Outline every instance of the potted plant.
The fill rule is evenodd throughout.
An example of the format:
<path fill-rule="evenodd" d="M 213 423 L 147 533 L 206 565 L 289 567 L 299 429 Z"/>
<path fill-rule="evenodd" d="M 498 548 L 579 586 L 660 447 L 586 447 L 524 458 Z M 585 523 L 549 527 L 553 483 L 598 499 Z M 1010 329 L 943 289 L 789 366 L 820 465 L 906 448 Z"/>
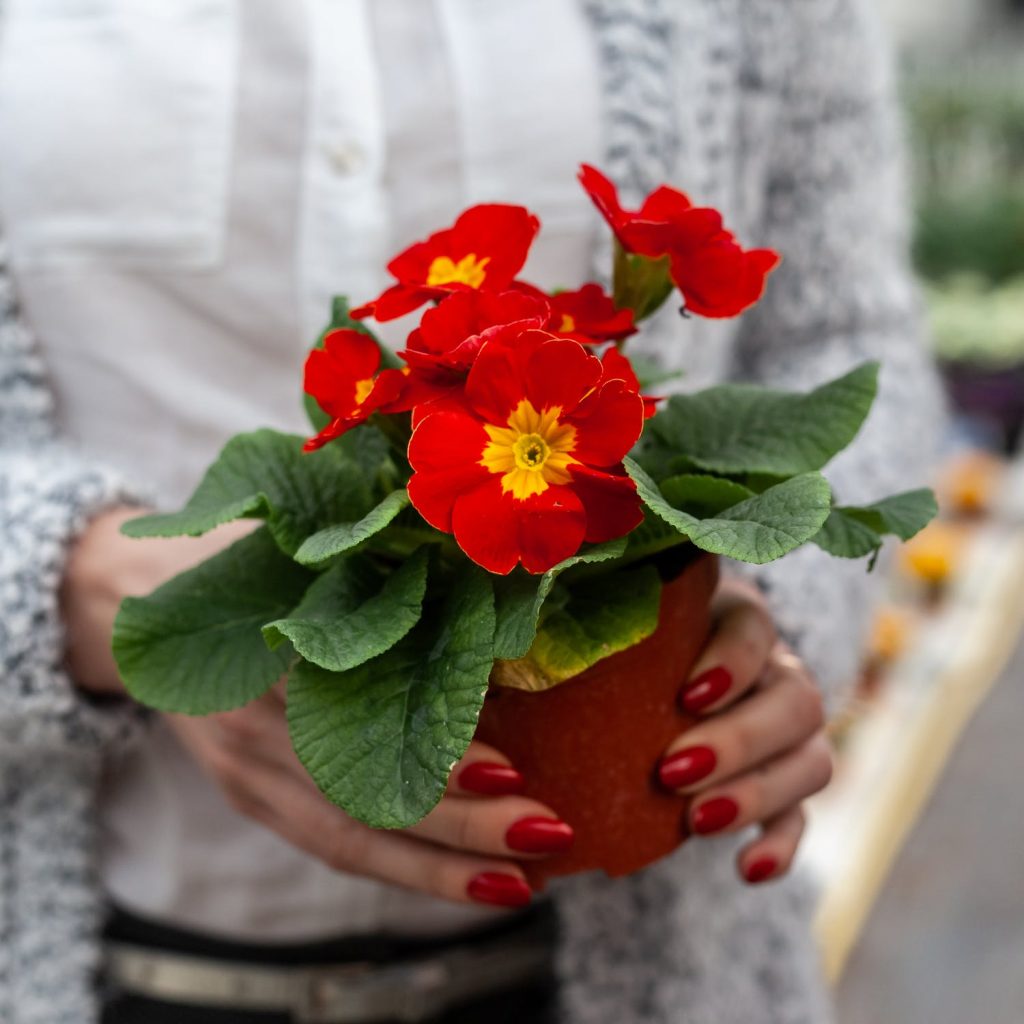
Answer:
<path fill-rule="evenodd" d="M 126 599 L 114 627 L 114 652 L 127 688 L 140 701 L 166 711 L 201 715 L 242 706 L 287 674 L 287 715 L 295 751 L 324 794 L 354 817 L 377 828 L 406 828 L 430 812 L 475 733 L 495 743 L 527 775 L 528 794 L 548 803 L 577 833 L 573 850 L 527 868 L 537 884 L 547 875 L 600 867 L 615 875 L 638 869 L 682 842 L 682 806 L 653 783 L 653 764 L 685 720 L 675 707 L 674 694 L 707 637 L 719 555 L 764 564 L 809 541 L 838 556 L 874 558 L 887 534 L 910 538 L 935 514 L 931 493 L 917 490 L 859 508 L 837 504 L 820 469 L 855 437 L 875 396 L 877 365 L 867 364 L 805 395 L 730 384 L 661 401 L 646 395 L 623 349 L 627 338 L 677 289 L 691 315 L 734 317 L 757 300 L 778 255 L 740 247 L 715 210 L 694 207 L 680 191 L 659 187 L 636 212 L 623 209 L 609 180 L 586 166 L 580 179 L 617 237 L 612 295 L 595 284 L 550 295 L 517 278 L 540 223 L 521 206 L 473 206 L 449 228 L 403 251 L 388 266 L 396 282 L 377 299 L 350 313 L 342 299 L 306 365 L 307 406 L 317 433 L 309 440 L 264 429 L 231 438 L 182 510 L 135 519 L 123 528 L 130 537 L 196 535 L 237 517 L 262 520 L 261 528 L 143 598 Z M 398 359 L 377 343 L 362 321 L 391 319 L 427 306 Z M 587 779 L 571 770 L 587 754 Z"/>

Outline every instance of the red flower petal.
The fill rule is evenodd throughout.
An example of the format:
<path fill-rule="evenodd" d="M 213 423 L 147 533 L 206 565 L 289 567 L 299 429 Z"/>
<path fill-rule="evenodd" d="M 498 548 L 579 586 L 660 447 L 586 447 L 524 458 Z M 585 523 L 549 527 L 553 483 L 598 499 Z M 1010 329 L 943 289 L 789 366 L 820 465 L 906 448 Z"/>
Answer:
<path fill-rule="evenodd" d="M 609 347 L 602 357 L 602 364 L 604 368 L 602 382 L 618 379 L 626 382 L 629 389 L 639 391 L 640 383 L 630 361 L 616 347 Z M 652 417 L 657 411 L 657 403 L 662 401 L 662 397 L 641 395 L 644 408 L 644 415 L 645 419 Z"/>
<path fill-rule="evenodd" d="M 611 228 L 621 240 L 620 229 L 629 220 L 629 215 L 621 206 L 616 188 L 613 182 L 592 165 L 582 164 L 578 176 L 580 183 Z"/>
<path fill-rule="evenodd" d="M 351 310 L 350 315 L 355 320 L 372 317 L 379 322 L 384 322 L 399 318 L 417 309 L 431 298 L 432 292 L 422 288 L 410 287 L 404 284 L 397 284 L 385 290 L 378 298 Z"/>
<path fill-rule="evenodd" d="M 779 263 L 778 253 L 764 249 L 745 251 L 726 232 L 714 242 L 701 250 L 699 260 L 683 255 L 673 257 L 671 267 L 672 278 L 683 295 L 688 311 L 710 318 L 722 318 L 735 316 L 756 302 L 764 292 L 766 275 Z"/>
<path fill-rule="evenodd" d="M 480 352 L 466 380 L 466 397 L 475 412 L 492 425 L 505 425 L 510 414 L 526 395 L 526 364 L 533 351 L 553 338 L 546 332 L 528 330 L 519 335 L 513 344 L 486 344 Z"/>
<path fill-rule="evenodd" d="M 570 488 L 554 486 L 525 501 L 517 501 L 502 491 L 500 478 L 494 475 L 490 481 L 457 500 L 452 520 L 454 535 L 461 548 L 475 562 L 491 572 L 506 575 L 521 561 L 528 573 L 542 573 L 578 550 L 585 533 L 585 517 L 582 505 Z"/>
<path fill-rule="evenodd" d="M 324 348 L 312 350 L 306 360 L 304 375 L 304 390 L 313 397 L 324 411 L 334 418 L 351 415 L 356 407 L 356 383 L 374 377 L 380 362 L 380 351 L 375 341 L 361 332 L 346 328 L 331 331 L 324 337 Z"/>
<path fill-rule="evenodd" d="M 598 543 L 618 538 L 630 532 L 643 521 L 643 509 L 632 480 L 624 474 L 606 473 L 583 466 L 574 466 L 571 470 L 574 490 L 582 503 L 586 513 L 586 527 L 585 540 L 590 543 Z"/>
<path fill-rule="evenodd" d="M 408 485 L 409 495 L 413 505 L 430 524 L 450 533 L 452 509 L 459 496 L 479 485 L 492 475 L 479 462 L 488 439 L 481 422 L 450 403 L 422 419 L 413 431 L 408 450 L 409 461 L 415 472 Z"/>
<path fill-rule="evenodd" d="M 670 221 L 692 208 L 692 203 L 686 194 L 665 184 L 657 188 L 647 196 L 636 215 L 637 219 L 653 221 Z"/>
<path fill-rule="evenodd" d="M 538 411 L 556 406 L 562 409 L 563 415 L 571 413 L 601 378 L 602 370 L 600 361 L 577 342 L 566 339 L 553 339 L 538 346 L 530 355 L 525 368 L 525 395 Z"/>
<path fill-rule="evenodd" d="M 547 328 L 562 337 L 569 337 L 583 344 L 590 344 L 606 340 L 619 340 L 636 333 L 632 310 L 628 308 L 618 309 L 613 300 L 598 284 L 589 283 L 577 290 L 558 293 L 550 297 L 551 316 Z"/>
<path fill-rule="evenodd" d="M 573 457 L 589 466 L 609 466 L 619 464 L 639 438 L 643 428 L 644 416 L 644 404 L 637 391 L 623 380 L 614 379 L 606 383 L 589 397 L 568 419 L 577 431 Z"/>

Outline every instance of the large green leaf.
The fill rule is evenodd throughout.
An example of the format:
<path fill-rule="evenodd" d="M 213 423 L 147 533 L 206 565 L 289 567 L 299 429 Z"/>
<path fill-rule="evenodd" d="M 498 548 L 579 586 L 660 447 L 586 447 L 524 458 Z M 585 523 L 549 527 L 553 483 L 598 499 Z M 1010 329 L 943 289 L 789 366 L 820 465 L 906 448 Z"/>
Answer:
<path fill-rule="evenodd" d="M 292 741 L 300 759 L 327 797 L 354 817 L 376 828 L 405 828 L 423 818 L 443 796 L 451 768 L 464 753 L 474 733 L 488 683 L 493 658 L 494 606 L 490 577 L 473 566 L 451 585 L 445 605 L 432 609 L 403 641 L 376 659 L 344 673 L 333 673 L 303 662 L 293 672 L 289 683 L 287 711 Z"/>
<path fill-rule="evenodd" d="M 526 658 L 512 662 L 501 662 L 495 667 L 500 684 L 530 690 L 542 690 L 577 675 L 604 658 L 639 643 L 657 629 L 662 584 L 657 570 L 651 564 L 574 582 L 571 590 L 558 585 L 550 603 L 556 606 L 547 613 Z"/>
<path fill-rule="evenodd" d="M 886 535 L 893 535 L 903 540 L 910 539 L 933 519 L 939 510 L 933 492 L 926 488 L 898 494 L 864 507 L 848 506 L 834 508 L 822 529 L 813 539 L 816 544 L 827 552 L 840 557 L 856 558 L 877 553 Z"/>
<path fill-rule="evenodd" d="M 286 645 L 272 652 L 264 643 L 260 627 L 294 607 L 314 576 L 282 554 L 264 527 L 200 565 L 177 576 L 146 597 L 125 599 L 117 616 L 113 634 L 113 651 L 128 692 L 141 702 L 164 711 L 199 715 L 238 707 L 261 695 L 285 672 L 294 654 Z"/>
<path fill-rule="evenodd" d="M 626 459 L 626 469 L 637 485 L 638 494 L 649 508 L 703 550 L 759 565 L 776 560 L 815 536 L 827 519 L 830 510 L 831 492 L 827 482 L 819 473 L 806 473 L 776 485 L 709 518 L 701 519 L 675 508 L 665 497 L 651 478 L 632 460 Z"/>
<path fill-rule="evenodd" d="M 869 411 L 877 390 L 878 363 L 868 363 L 806 394 L 789 393 L 741 384 L 725 384 L 691 395 L 674 395 L 650 422 L 651 437 L 667 451 L 704 470 L 730 475 L 765 474 L 783 478 L 818 470 L 854 439 Z M 655 462 L 655 453 L 645 454 L 645 464 Z"/>
<path fill-rule="evenodd" d="M 131 537 L 200 535 L 227 521 L 248 517 L 265 519 L 279 547 L 292 555 L 307 538 L 330 524 L 358 521 L 377 504 L 379 489 L 394 473 L 384 441 L 373 428 L 361 428 L 316 452 L 303 453 L 303 438 L 265 429 L 231 438 L 183 509 L 175 513 L 150 515 L 128 521 L 121 530 Z"/>
<path fill-rule="evenodd" d="M 695 474 L 681 474 L 662 480 L 659 485 L 661 492 L 674 507 L 701 519 L 716 515 L 754 496 L 754 491 L 735 482 L 719 477 Z"/>
<path fill-rule="evenodd" d="M 533 644 L 542 607 L 559 575 L 566 570 L 576 565 L 606 562 L 622 556 L 628 544 L 625 537 L 596 545 L 561 562 L 540 576 L 531 575 L 518 570 L 508 576 L 495 579 L 495 590 L 497 621 L 494 645 L 495 658 L 514 659 L 524 656 Z"/>
<path fill-rule="evenodd" d="M 299 563 L 313 567 L 321 567 L 335 557 L 356 547 L 385 528 L 409 503 L 408 492 L 404 488 L 393 492 L 358 521 L 337 524 L 327 527 L 305 540 L 294 556 Z"/>
<path fill-rule="evenodd" d="M 286 617 L 264 626 L 264 635 L 269 646 L 275 648 L 289 639 L 301 657 L 321 667 L 338 672 L 353 668 L 383 653 L 403 638 L 420 618 L 427 577 L 426 550 L 418 552 L 394 571 L 381 570 L 371 560 L 357 555 L 338 562 L 314 582 L 299 605 Z"/>

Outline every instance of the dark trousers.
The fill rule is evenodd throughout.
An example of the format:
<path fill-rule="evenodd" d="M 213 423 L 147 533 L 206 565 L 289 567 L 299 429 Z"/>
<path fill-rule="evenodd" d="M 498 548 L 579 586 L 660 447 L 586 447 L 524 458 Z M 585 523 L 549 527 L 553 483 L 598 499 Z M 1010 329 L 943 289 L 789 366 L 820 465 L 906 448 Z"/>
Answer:
<path fill-rule="evenodd" d="M 167 952 L 238 963 L 312 967 L 361 961 L 392 963 L 415 959 L 465 943 L 501 942 L 501 936 L 528 930 L 540 942 L 550 943 L 553 963 L 555 938 L 554 912 L 544 905 L 519 918 L 463 937 L 431 943 L 380 936 L 363 936 L 313 944 L 258 946 L 214 939 L 146 921 L 120 911 L 112 912 L 104 933 L 109 940 Z M 558 1024 L 558 994 L 553 972 L 514 990 L 499 991 L 455 1007 L 432 1019 L 430 1024 Z M 172 1004 L 128 994 L 111 993 L 106 1001 L 101 1024 L 295 1024 L 291 1015 Z"/>

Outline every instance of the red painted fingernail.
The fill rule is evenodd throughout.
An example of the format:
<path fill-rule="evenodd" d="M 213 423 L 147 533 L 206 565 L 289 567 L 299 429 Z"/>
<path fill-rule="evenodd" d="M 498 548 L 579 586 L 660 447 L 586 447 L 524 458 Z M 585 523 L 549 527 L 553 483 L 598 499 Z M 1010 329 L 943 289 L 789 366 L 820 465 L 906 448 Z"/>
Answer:
<path fill-rule="evenodd" d="M 467 894 L 472 900 L 482 903 L 506 907 L 521 907 L 531 903 L 532 891 L 526 882 L 515 876 L 494 872 L 484 872 L 473 877 L 467 885 Z"/>
<path fill-rule="evenodd" d="M 696 808 L 692 814 L 692 825 L 694 832 L 703 835 L 714 833 L 726 827 L 735 820 L 739 812 L 739 807 L 735 800 L 728 797 L 719 797 L 707 801 Z"/>
<path fill-rule="evenodd" d="M 716 666 L 704 672 L 683 689 L 680 700 L 685 710 L 696 713 L 715 703 L 732 687 L 733 680 L 731 672 L 723 666 Z"/>
<path fill-rule="evenodd" d="M 466 766 L 459 774 L 457 780 L 460 787 L 467 791 L 490 796 L 508 795 L 521 793 L 525 785 L 525 778 L 518 770 L 506 765 L 488 762 L 475 762 Z"/>
<path fill-rule="evenodd" d="M 572 846 L 574 839 L 574 833 L 571 826 L 557 819 L 540 817 L 527 817 L 516 822 L 506 831 L 505 840 L 508 847 L 518 852 L 533 853 L 550 853 L 563 852 Z"/>
<path fill-rule="evenodd" d="M 717 760 L 714 750 L 705 746 L 694 746 L 682 750 L 664 759 L 660 764 L 658 770 L 661 783 L 672 790 L 691 785 L 708 776 L 715 768 Z"/>
<path fill-rule="evenodd" d="M 766 880 L 774 874 L 778 866 L 774 858 L 766 856 L 757 859 L 748 865 L 745 871 L 745 877 L 748 883 L 755 884 Z"/>

